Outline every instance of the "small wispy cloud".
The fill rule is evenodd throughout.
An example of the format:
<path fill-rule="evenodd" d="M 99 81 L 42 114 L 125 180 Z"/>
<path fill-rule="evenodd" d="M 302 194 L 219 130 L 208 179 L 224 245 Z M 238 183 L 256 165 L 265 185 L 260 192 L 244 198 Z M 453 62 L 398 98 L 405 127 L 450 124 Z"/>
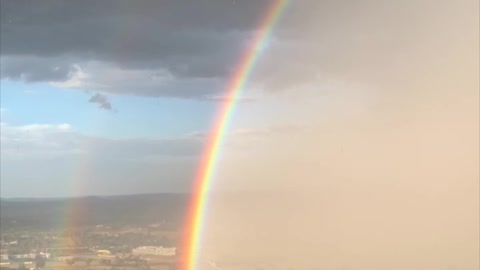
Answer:
<path fill-rule="evenodd" d="M 302 132 L 309 131 L 308 127 L 301 125 L 276 125 L 272 126 L 258 128 L 239 128 L 231 130 L 227 132 L 226 136 L 230 138 L 251 138 L 260 136 L 267 137 L 273 134 L 289 134 L 297 132 Z M 186 134 L 185 137 L 186 138 L 203 140 L 213 135 L 213 131 L 196 131 Z"/>
<path fill-rule="evenodd" d="M 221 102 L 227 102 L 232 101 L 232 98 L 224 96 L 208 96 L 210 97 L 206 97 L 207 102 L 208 101 Z M 249 97 L 237 97 L 239 98 L 235 98 L 235 102 L 247 103 L 248 102 L 254 102 L 255 100 L 255 98 Z"/>
<path fill-rule="evenodd" d="M 95 103 L 99 105 L 99 108 L 107 110 L 112 110 L 112 106 L 110 102 L 106 96 L 98 93 L 89 98 L 89 102 L 91 103 Z"/>

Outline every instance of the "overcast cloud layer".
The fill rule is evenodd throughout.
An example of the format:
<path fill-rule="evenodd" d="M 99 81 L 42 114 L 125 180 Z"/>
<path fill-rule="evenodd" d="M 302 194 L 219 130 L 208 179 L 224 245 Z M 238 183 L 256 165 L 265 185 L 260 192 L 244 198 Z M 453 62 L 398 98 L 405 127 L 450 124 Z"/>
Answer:
<path fill-rule="evenodd" d="M 7 0 L 1 2 L 1 78 L 17 79 L 29 82 L 53 82 L 58 86 L 109 93 L 160 97 L 164 96 L 186 98 L 209 98 L 222 95 L 227 81 L 244 51 L 263 16 L 274 1 L 228 1 L 222 0 L 182 1 L 84 1 L 68 2 L 53 0 L 41 1 Z M 291 1 L 270 39 L 265 44 L 267 49 L 262 55 L 250 84 L 266 90 L 297 89 L 298 85 L 311 84 L 328 77 L 383 86 L 389 82 L 389 88 L 382 91 L 403 89 L 396 84 L 412 83 L 432 74 L 431 67 L 436 67 L 435 73 L 444 73 L 443 67 L 460 63 L 473 55 L 478 48 L 471 46 L 476 40 L 476 18 L 474 10 L 479 9 L 476 1 L 389 1 L 302 1 Z M 413 66 L 407 59 L 423 58 Z M 470 60 L 469 66 L 476 64 Z"/>
<path fill-rule="evenodd" d="M 221 90 L 239 55 L 253 31 L 256 23 L 265 11 L 266 2 L 248 1 L 194 1 L 140 1 L 133 3 L 129 1 L 94 1 L 66 2 L 53 0 L 40 2 L 36 1 L 1 1 L 1 30 L 2 78 L 22 79 L 28 82 L 45 81 L 64 82 L 63 86 L 123 94 L 154 96 L 173 96 L 189 98 L 205 97 Z"/>

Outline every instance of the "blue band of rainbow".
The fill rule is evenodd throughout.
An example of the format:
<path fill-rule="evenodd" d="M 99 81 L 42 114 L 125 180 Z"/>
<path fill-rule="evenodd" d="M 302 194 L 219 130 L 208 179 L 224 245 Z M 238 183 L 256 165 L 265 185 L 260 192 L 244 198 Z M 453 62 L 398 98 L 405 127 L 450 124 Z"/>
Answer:
<path fill-rule="evenodd" d="M 184 252 L 181 258 L 181 270 L 195 270 L 198 263 L 198 256 L 206 209 L 208 192 L 213 182 L 214 174 L 222 143 L 230 122 L 237 101 L 260 55 L 262 49 L 270 37 L 273 28 L 289 2 L 288 0 L 273 0 L 266 14 L 263 18 L 259 26 L 259 30 L 255 35 L 253 40 L 238 64 L 227 88 L 226 100 L 222 104 L 218 112 L 216 120 L 211 134 L 208 139 L 204 153 L 200 162 L 193 186 L 193 196 L 190 203 L 187 215 L 187 221 L 183 243 Z"/>

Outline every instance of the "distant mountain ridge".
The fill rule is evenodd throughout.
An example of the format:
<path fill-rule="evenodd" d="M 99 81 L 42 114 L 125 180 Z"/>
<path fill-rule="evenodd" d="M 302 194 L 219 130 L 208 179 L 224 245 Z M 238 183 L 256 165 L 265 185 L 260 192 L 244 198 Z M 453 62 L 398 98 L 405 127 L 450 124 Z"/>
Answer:
<path fill-rule="evenodd" d="M 190 196 L 189 194 L 160 193 L 155 194 L 116 195 L 108 196 L 91 196 L 71 198 L 2 198 L 0 204 L 0 227 L 7 228 L 14 226 L 17 228 L 51 228 L 57 226 L 62 226 L 62 223 L 69 222 L 79 226 L 102 224 L 148 224 L 162 221 L 166 221 L 170 223 L 178 223 L 182 221 L 187 208 Z"/>
<path fill-rule="evenodd" d="M 73 196 L 69 196 L 47 197 L 0 197 L 0 201 L 51 201 L 66 200 L 74 199 L 97 198 L 105 198 L 134 197 L 138 197 L 142 196 L 145 197 L 150 196 L 173 195 L 187 195 L 190 193 L 173 192 L 169 193 L 165 192 L 166 193 L 146 193 L 126 194 L 122 194 L 100 195 L 95 195 Z"/>

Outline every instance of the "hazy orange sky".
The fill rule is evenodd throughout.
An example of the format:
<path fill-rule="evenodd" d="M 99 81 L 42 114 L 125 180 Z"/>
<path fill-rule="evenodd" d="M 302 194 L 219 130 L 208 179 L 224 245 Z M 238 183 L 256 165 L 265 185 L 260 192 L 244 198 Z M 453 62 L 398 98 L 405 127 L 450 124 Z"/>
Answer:
<path fill-rule="evenodd" d="M 219 166 L 217 188 L 255 190 L 277 190 L 267 196 L 256 195 L 213 200 L 208 232 L 212 253 L 232 258 L 254 258 L 287 263 L 306 269 L 479 269 L 479 263 L 479 30 L 479 7 L 477 1 L 405 1 L 395 2 L 367 1 L 357 4 L 332 3 L 327 9 L 322 9 L 324 2 L 318 2 L 318 9 L 310 9 L 311 16 L 302 21 L 305 32 L 298 33 L 316 43 L 310 50 L 298 53 L 299 62 L 291 58 L 288 68 L 296 70 L 308 66 L 314 75 L 295 91 L 296 86 L 287 84 L 275 98 L 286 98 L 287 102 L 264 107 L 278 114 L 278 119 L 288 119 L 293 113 L 297 120 L 283 126 L 258 130 L 240 130 L 230 138 Z M 263 115 L 240 108 L 237 117 L 240 121 Z"/>

